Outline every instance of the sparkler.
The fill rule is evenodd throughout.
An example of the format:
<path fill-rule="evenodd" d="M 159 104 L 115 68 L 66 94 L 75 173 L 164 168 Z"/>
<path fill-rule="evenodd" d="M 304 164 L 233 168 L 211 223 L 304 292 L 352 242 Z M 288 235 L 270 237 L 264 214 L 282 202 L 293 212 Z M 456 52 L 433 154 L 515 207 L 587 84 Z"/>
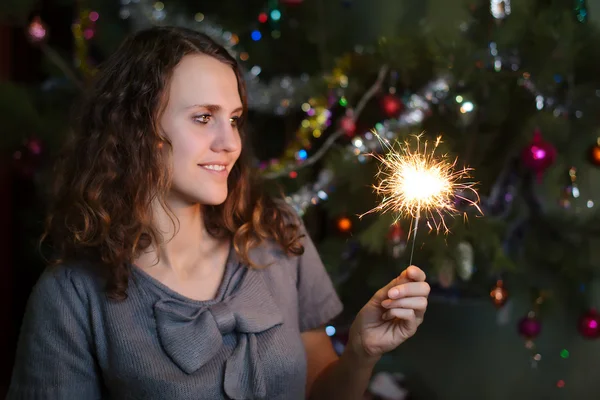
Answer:
<path fill-rule="evenodd" d="M 379 184 L 373 187 L 382 198 L 380 204 L 360 217 L 373 212 L 392 212 L 396 214 L 395 223 L 404 216 L 412 217 L 409 235 L 413 234 L 413 240 L 410 258 L 411 265 L 420 218 L 426 218 L 429 229 L 443 230 L 447 234 L 449 230 L 444 219 L 444 215 L 452 215 L 457 213 L 456 202 L 461 199 L 481 212 L 478 205 L 479 197 L 475 187 L 476 183 L 467 181 L 470 177 L 470 168 L 456 169 L 457 159 L 451 162 L 445 154 L 436 157 L 435 153 L 441 141 L 441 136 L 438 137 L 429 152 L 427 140 L 421 143 L 421 135 L 416 135 L 416 148 L 412 150 L 407 140 L 401 147 L 400 151 L 396 151 L 390 142 L 373 131 L 384 149 L 383 155 L 370 154 L 381 163 L 376 178 L 380 178 Z M 474 195 L 475 200 L 464 197 L 469 191 Z"/>

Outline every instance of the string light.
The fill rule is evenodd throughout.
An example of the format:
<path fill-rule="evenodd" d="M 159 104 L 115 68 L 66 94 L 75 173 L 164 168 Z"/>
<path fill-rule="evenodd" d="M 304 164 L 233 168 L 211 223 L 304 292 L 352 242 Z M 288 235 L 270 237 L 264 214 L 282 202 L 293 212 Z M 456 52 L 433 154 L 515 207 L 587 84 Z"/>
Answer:
<path fill-rule="evenodd" d="M 270 16 L 273 21 L 279 21 L 281 17 L 281 13 L 279 10 L 275 9 L 274 9 L 270 12 Z"/>
<path fill-rule="evenodd" d="M 186 27 L 209 35 L 230 52 L 233 56 L 238 58 L 243 65 L 250 60 L 250 55 L 245 50 L 239 48 L 240 38 L 238 34 L 224 30 L 223 27 L 211 21 L 203 12 L 194 13 L 191 18 L 181 14 L 167 12 L 169 2 L 156 2 L 149 0 L 121 0 L 121 7 L 120 14 L 123 19 L 131 19 L 133 30 L 142 30 L 158 24 Z M 304 74 L 298 77 L 281 76 L 267 81 L 259 80 L 257 70 L 261 67 L 256 65 L 244 73 L 247 85 L 248 105 L 250 109 L 282 115 L 297 107 L 304 102 L 308 95 L 312 80 L 309 76 Z M 257 30 L 248 32 L 249 39 L 262 41 L 264 34 Z M 267 12 L 259 13 L 259 21 L 265 20 L 267 23 L 269 16 Z M 275 28 L 271 33 L 272 38 L 280 38 L 281 32 Z M 320 81 L 320 76 L 313 79 Z"/>
<path fill-rule="evenodd" d="M 262 38 L 262 34 L 258 30 L 254 30 L 253 32 L 252 30 L 251 36 L 254 41 L 258 41 Z"/>
<path fill-rule="evenodd" d="M 100 16 L 97 12 L 84 9 L 79 12 L 79 17 L 72 26 L 72 31 L 75 42 L 75 65 L 83 74 L 86 79 L 88 79 L 94 75 L 96 71 L 94 67 L 89 62 L 89 46 L 87 42 L 94 37 L 96 28 L 95 24 L 98 20 Z"/>
<path fill-rule="evenodd" d="M 423 120 L 425 114 L 430 109 L 430 105 L 442 101 L 446 96 L 449 90 L 448 78 L 441 77 L 424 86 L 419 92 L 413 95 L 413 101 L 408 102 L 405 109 L 397 119 L 388 119 L 375 124 L 375 130 L 378 135 L 389 140 L 394 140 L 402 129 L 420 124 Z M 296 192 L 287 196 L 286 200 L 302 216 L 308 207 L 328 200 L 330 191 L 334 189 L 333 183 L 334 177 L 333 171 L 324 168 L 320 173 L 315 183 L 308 184 L 302 187 Z M 370 131 L 363 135 L 355 137 L 350 144 L 343 149 L 346 157 L 357 159 L 361 163 L 367 162 L 368 158 L 365 153 L 382 151 L 381 144 L 374 133 Z M 308 110 L 310 105 L 306 103 L 302 105 L 302 110 Z M 416 117 L 417 113 L 421 117 Z"/>
<path fill-rule="evenodd" d="M 510 15 L 511 11 L 511 4 L 510 0 L 490 0 L 490 11 L 493 17 L 497 19 L 503 19 Z"/>

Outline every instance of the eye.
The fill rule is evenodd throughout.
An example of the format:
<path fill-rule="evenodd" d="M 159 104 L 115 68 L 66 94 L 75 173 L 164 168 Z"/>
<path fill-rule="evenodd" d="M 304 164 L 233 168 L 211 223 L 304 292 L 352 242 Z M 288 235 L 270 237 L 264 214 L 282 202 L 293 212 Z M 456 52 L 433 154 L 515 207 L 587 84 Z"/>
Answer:
<path fill-rule="evenodd" d="M 233 127 L 237 127 L 240 119 L 242 117 L 238 116 L 234 116 L 229 119 L 231 124 Z"/>
<path fill-rule="evenodd" d="M 200 123 L 203 124 L 207 124 L 210 120 L 212 117 L 212 115 L 210 114 L 203 114 L 201 115 L 195 115 L 193 118 L 194 122 Z"/>

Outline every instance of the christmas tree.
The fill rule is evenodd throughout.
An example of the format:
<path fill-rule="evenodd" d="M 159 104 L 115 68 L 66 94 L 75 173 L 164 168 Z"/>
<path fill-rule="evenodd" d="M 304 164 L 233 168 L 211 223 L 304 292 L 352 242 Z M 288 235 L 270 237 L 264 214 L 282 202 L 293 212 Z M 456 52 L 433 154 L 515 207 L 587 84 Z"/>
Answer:
<path fill-rule="evenodd" d="M 490 326 L 510 324 L 495 337 L 503 336 L 529 360 L 521 365 L 543 365 L 540 347 L 556 354 L 552 374 L 524 384 L 519 396 L 569 388 L 557 372 L 570 367 L 557 364 L 570 355 L 561 345 L 543 340 L 542 322 L 554 315 L 568 326 L 560 340 L 579 334 L 587 339 L 600 337 L 600 317 L 591 309 L 597 306 L 599 264 L 600 136 L 595 110 L 600 106 L 598 27 L 590 21 L 585 0 L 474 1 L 451 5 L 434 1 L 377 2 L 306 0 L 208 2 L 200 10 L 191 1 L 124 1 L 119 2 L 77 2 L 70 45 L 54 38 L 41 13 L 22 1 L 0 9 L 4 16 L 20 24 L 31 46 L 44 55 L 45 77 L 38 87 L 10 84 L 0 85 L 0 120 L 7 133 L 0 141 L 1 148 L 10 150 L 20 172 L 31 177 L 60 144 L 61 132 L 66 132 L 69 106 L 103 60 L 127 33 L 158 24 L 185 26 L 205 32 L 227 47 L 245 68 L 250 100 L 250 129 L 255 150 L 257 170 L 275 191 L 282 187 L 288 201 L 305 220 L 347 309 L 331 331 L 342 343 L 345 325 L 371 295 L 412 262 L 424 268 L 432 285 L 432 316 L 441 322 L 449 304 L 473 308 Z M 376 190 L 382 166 L 376 155 L 385 155 L 391 146 L 415 145 L 416 137 L 430 145 L 442 136 L 436 154 L 456 161 L 455 169 L 469 168 L 478 193 L 456 192 L 453 214 L 442 216 L 447 230 L 434 228 L 441 221 L 379 212 L 363 215 L 383 202 Z M 502 383 L 486 378 L 463 398 L 505 398 L 509 393 Z M 425 369 L 418 353 L 400 349 L 397 357 L 414 361 L 414 367 L 391 356 L 381 368 Z M 460 389 L 442 379 L 435 381 L 457 398 Z M 475 351 L 469 356 L 473 365 L 482 364 Z M 578 393 L 587 393 L 581 381 Z"/>

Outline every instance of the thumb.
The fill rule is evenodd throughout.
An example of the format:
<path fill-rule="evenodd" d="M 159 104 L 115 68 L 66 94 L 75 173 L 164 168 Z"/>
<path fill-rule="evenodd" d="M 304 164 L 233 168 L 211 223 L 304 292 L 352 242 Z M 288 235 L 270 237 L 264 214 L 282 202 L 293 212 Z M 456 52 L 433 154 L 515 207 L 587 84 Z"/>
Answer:
<path fill-rule="evenodd" d="M 388 294 L 389 290 L 394 287 L 411 281 L 410 277 L 408 272 L 410 267 L 403 271 L 400 275 L 393 279 L 385 286 L 377 291 L 373 297 L 372 300 L 376 301 L 378 304 L 389 297 Z"/>

